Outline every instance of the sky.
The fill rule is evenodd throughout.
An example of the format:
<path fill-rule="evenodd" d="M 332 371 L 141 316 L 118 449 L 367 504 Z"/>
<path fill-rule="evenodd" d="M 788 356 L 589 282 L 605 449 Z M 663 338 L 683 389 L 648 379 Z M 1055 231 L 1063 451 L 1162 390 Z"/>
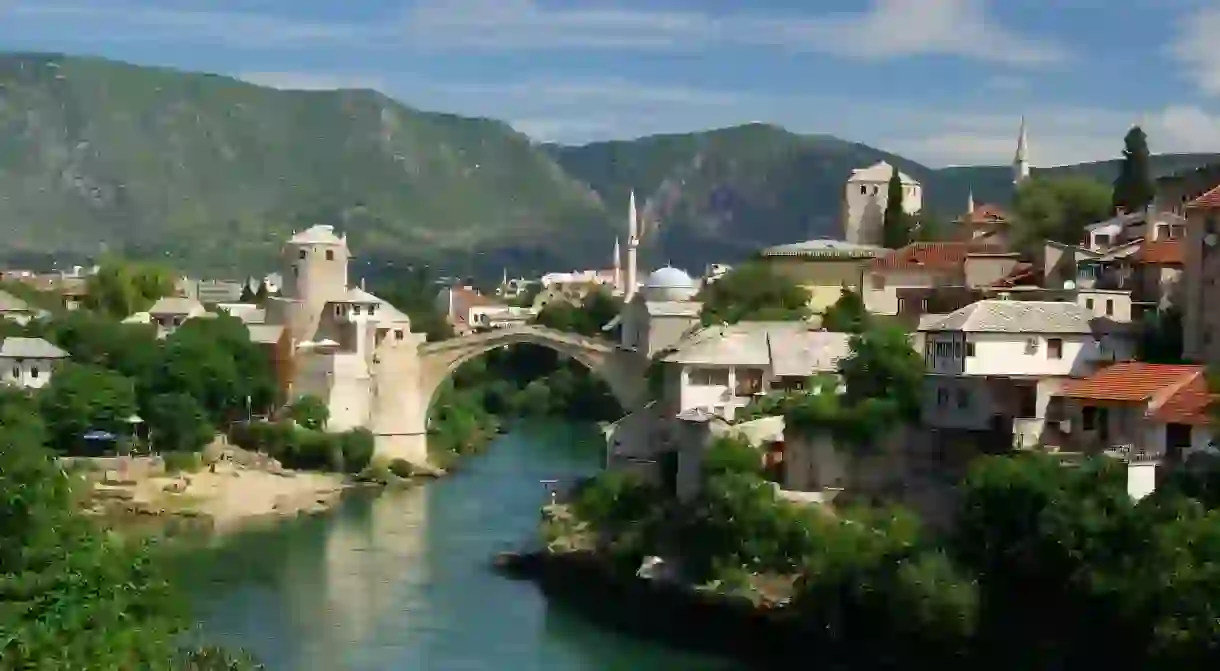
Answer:
<path fill-rule="evenodd" d="M 416 108 L 503 119 L 535 139 L 573 144 L 757 122 L 776 123 L 796 132 L 829 134 L 897 153 L 932 166 L 1011 163 L 1021 116 L 1027 117 L 1032 165 L 1042 167 L 1118 157 L 1127 128 L 1141 123 L 1155 152 L 1220 151 L 1220 15 L 1219 0 L 528 0 L 0 0 L 0 50 L 65 52 L 232 75 L 257 84 L 287 89 L 374 88 Z"/>

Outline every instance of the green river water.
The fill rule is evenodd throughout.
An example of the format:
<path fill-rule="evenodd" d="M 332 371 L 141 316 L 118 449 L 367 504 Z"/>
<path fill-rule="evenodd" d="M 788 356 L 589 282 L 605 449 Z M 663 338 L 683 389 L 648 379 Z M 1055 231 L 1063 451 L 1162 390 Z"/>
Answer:
<path fill-rule="evenodd" d="M 458 474 L 414 489 L 350 498 L 330 515 L 289 521 L 271 528 L 238 534 L 209 550 L 194 553 L 175 571 L 197 610 L 200 637 L 207 642 L 246 647 L 275 671 L 586 671 L 707 671 L 736 668 L 725 662 L 696 656 L 605 630 L 546 600 L 532 583 L 507 580 L 491 571 L 488 559 L 497 551 L 516 548 L 532 534 L 547 495 L 541 479 L 568 480 L 597 471 L 602 458 L 599 436 L 587 427 L 537 424 L 500 437 L 484 455 L 469 460 Z"/>

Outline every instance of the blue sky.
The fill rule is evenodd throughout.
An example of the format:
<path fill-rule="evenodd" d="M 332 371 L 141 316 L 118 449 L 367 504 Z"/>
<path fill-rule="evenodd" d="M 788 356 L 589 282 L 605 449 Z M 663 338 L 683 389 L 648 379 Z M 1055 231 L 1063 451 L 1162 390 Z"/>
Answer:
<path fill-rule="evenodd" d="M 234 75 L 255 83 L 284 88 L 374 87 L 414 107 L 504 119 L 534 138 L 572 143 L 767 121 L 801 132 L 826 133 L 893 151 L 932 165 L 1008 163 L 1012 156 L 1019 117 L 1027 115 L 1035 167 L 1114 157 L 1130 124 L 1143 123 L 1155 152 L 1220 151 L 1220 49 L 1212 45 L 1220 30 L 1220 2 L 1195 0 L 578 0 L 0 0 L 0 49 L 61 51 Z"/>

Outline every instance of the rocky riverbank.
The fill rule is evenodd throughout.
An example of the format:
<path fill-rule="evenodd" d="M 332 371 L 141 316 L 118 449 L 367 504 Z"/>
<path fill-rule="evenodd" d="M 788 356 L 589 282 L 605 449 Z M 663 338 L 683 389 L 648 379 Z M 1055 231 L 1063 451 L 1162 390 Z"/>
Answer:
<path fill-rule="evenodd" d="M 203 530 L 223 532 L 257 522 L 325 512 L 338 503 L 345 491 L 355 487 L 374 487 L 389 484 L 410 485 L 413 479 L 396 476 L 388 470 L 357 479 L 339 474 L 299 471 L 283 468 L 279 462 L 264 455 L 225 445 L 210 448 L 192 464 L 167 464 L 160 457 L 138 457 L 73 461 L 69 466 L 84 476 L 83 503 L 86 513 L 122 523 L 183 524 Z"/>

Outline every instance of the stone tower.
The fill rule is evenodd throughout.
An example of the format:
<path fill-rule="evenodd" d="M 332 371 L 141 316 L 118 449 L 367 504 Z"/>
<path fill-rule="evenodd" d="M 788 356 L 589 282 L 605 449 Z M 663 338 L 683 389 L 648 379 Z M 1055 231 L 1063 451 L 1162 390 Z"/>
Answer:
<path fill-rule="evenodd" d="M 1024 115 L 1021 118 L 1016 150 L 1013 162 L 1013 182 L 1014 186 L 1018 186 L 1030 177 L 1028 142 L 1026 121 Z"/>
<path fill-rule="evenodd" d="M 344 300 L 348 286 L 348 266 L 350 255 L 345 236 L 337 236 L 330 225 L 316 225 L 291 237 L 282 249 L 282 298 L 291 303 L 287 321 L 294 339 L 300 341 L 312 338 L 317 328 L 322 311 L 328 302 Z"/>

